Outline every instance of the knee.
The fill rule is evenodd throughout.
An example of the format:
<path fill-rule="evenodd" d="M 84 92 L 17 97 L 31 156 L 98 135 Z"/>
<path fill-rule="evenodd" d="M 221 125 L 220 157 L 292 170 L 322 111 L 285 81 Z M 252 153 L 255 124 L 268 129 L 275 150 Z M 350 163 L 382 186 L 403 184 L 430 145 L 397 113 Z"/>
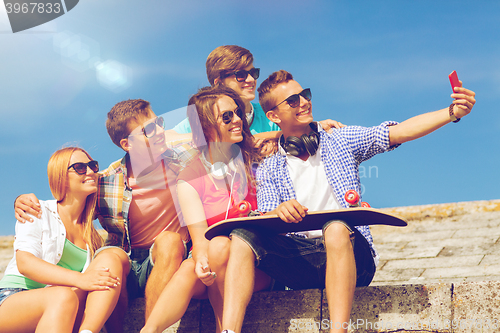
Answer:
<path fill-rule="evenodd" d="M 97 255 L 95 259 L 96 264 L 110 268 L 111 271 L 121 277 L 124 273 L 129 271 L 130 264 L 128 255 L 122 250 L 118 248 L 110 248 L 104 250 Z"/>
<path fill-rule="evenodd" d="M 182 281 L 193 280 L 198 280 L 198 278 L 195 272 L 195 263 L 193 259 L 192 258 L 190 259 L 184 260 L 181 265 L 177 271 L 175 276 L 179 277 Z"/>
<path fill-rule="evenodd" d="M 347 228 L 346 226 L 341 223 L 331 223 L 326 229 L 324 233 L 324 238 L 325 246 L 327 250 L 344 250 L 348 249 L 352 250 L 351 236 L 351 232 Z"/>
<path fill-rule="evenodd" d="M 153 258 L 155 262 L 160 258 L 177 259 L 182 260 L 184 256 L 185 248 L 183 241 L 181 237 L 178 233 L 164 231 L 157 236 L 154 243 L 153 254 Z"/>
<path fill-rule="evenodd" d="M 252 258 L 252 260 L 255 260 L 255 256 L 251 247 L 243 240 L 237 236 L 233 236 L 231 239 L 230 250 L 230 255 L 233 256 L 233 255 L 240 258 Z"/>
<path fill-rule="evenodd" d="M 55 289 L 53 289 L 49 302 L 49 306 L 59 309 L 66 314 L 76 315 L 79 305 L 79 299 L 77 294 L 69 287 L 51 287 Z"/>
<path fill-rule="evenodd" d="M 231 245 L 231 241 L 228 237 L 220 236 L 212 239 L 209 243 L 208 253 L 208 257 L 210 264 L 210 266 L 214 268 L 226 266 L 229 259 L 230 249 Z"/>

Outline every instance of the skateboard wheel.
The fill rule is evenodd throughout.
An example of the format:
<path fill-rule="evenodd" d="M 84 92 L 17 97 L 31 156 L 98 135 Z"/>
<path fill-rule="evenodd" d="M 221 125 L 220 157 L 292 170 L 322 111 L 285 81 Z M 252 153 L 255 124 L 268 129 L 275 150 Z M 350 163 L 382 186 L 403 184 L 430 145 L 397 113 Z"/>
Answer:
<path fill-rule="evenodd" d="M 367 208 L 371 207 L 369 203 L 365 202 L 361 202 L 361 207 L 369 207 Z"/>
<path fill-rule="evenodd" d="M 348 190 L 345 195 L 345 199 L 347 203 L 348 203 L 351 205 L 357 205 L 360 199 L 360 197 L 358 193 L 354 190 Z"/>
<path fill-rule="evenodd" d="M 238 208 L 239 214 L 246 215 L 250 212 L 251 208 L 251 204 L 247 201 L 242 201 L 238 204 Z"/>

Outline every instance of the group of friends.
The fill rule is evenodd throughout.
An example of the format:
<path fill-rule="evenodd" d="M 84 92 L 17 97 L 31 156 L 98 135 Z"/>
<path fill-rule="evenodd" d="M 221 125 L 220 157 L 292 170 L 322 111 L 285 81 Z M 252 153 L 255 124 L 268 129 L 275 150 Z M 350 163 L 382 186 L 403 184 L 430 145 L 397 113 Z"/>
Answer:
<path fill-rule="evenodd" d="M 15 253 L 0 283 L 0 332 L 99 332 L 105 324 L 107 332 L 121 332 L 129 299 L 145 296 L 145 325 L 140 332 L 161 332 L 183 316 L 192 298 L 209 298 L 216 318 L 216 332 L 241 332 L 247 306 L 254 292 L 286 286 L 291 289 L 325 288 L 329 307 L 331 332 L 347 332 L 355 287 L 369 285 L 374 275 L 378 257 L 368 225 L 352 227 L 340 220 L 325 220 L 322 229 L 288 234 L 276 234 L 252 227 L 236 228 L 228 234 L 206 240 L 204 231 L 213 224 L 238 215 L 238 204 L 244 200 L 259 214 L 276 214 L 287 223 L 300 223 L 307 212 L 349 207 L 343 195 L 349 190 L 361 191 L 358 165 L 377 154 L 392 150 L 405 142 L 424 136 L 451 122 L 456 122 L 469 113 L 475 104 L 475 93 L 463 87 L 455 87 L 450 106 L 437 111 L 422 114 L 400 123 L 389 121 L 373 127 L 347 126 L 332 120 L 315 122 L 312 115 L 311 90 L 300 85 L 289 72 L 282 70 L 273 73 L 257 87 L 260 70 L 254 67 L 254 57 L 246 48 L 227 44 L 212 51 L 205 62 L 210 86 L 201 89 L 189 99 L 186 119 L 170 130 L 165 130 L 164 118 L 156 116 L 148 102 L 141 99 L 127 100 L 116 104 L 107 115 L 106 128 L 111 139 L 126 155 L 103 171 L 85 150 L 77 147 L 62 148 L 53 154 L 48 163 L 48 179 L 54 200 L 39 201 L 34 194 L 20 195 L 15 202 L 16 230 Z M 91 223 L 96 218 L 107 232 L 105 243 Z M 256 89 L 260 102 L 255 104 Z"/>

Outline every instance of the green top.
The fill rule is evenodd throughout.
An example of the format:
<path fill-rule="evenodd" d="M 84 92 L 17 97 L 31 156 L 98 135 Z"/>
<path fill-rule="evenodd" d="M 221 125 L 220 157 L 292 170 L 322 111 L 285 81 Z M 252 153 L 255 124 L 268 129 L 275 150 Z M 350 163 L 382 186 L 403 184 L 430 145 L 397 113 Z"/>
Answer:
<path fill-rule="evenodd" d="M 87 251 L 79 248 L 66 238 L 62 256 L 60 260 L 57 264 L 58 266 L 72 270 L 81 272 L 85 265 L 87 258 Z M 5 275 L 0 282 L 0 288 L 13 288 L 34 289 L 46 287 L 46 285 L 32 280 L 23 276 L 17 275 Z"/>
<path fill-rule="evenodd" d="M 66 238 L 62 256 L 60 260 L 57 264 L 58 266 L 75 271 L 81 272 L 85 265 L 87 258 L 87 251 L 80 248 L 75 245 L 70 241 Z"/>

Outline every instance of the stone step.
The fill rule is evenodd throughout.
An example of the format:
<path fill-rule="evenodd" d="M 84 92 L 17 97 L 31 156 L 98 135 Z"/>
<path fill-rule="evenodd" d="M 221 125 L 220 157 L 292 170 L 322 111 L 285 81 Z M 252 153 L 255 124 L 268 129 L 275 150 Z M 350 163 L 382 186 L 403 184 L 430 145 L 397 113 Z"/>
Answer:
<path fill-rule="evenodd" d="M 500 332 L 500 297 L 500 200 L 490 200 L 432 205 L 388 208 L 382 210 L 405 217 L 409 222 L 408 227 L 371 226 L 374 242 L 381 258 L 373 281 L 369 287 L 357 288 L 351 316 L 351 332 Z M 261 292 L 255 294 L 249 306 L 242 332 L 328 332 L 317 329 L 318 325 L 324 327 L 328 325 L 328 308 L 324 291 L 319 290 Z M 208 300 L 192 300 L 185 317 L 164 332 L 215 332 L 213 312 Z M 126 320 L 126 332 L 139 332 L 144 324 L 144 299 L 138 299 L 131 303 Z M 0 278 L 13 253 L 12 246 L 13 236 L 0 237 Z"/>
<path fill-rule="evenodd" d="M 349 332 L 423 332 L 451 332 L 455 333 L 486 332 L 500 332 L 500 282 L 496 281 L 478 282 L 392 285 L 386 286 L 369 286 L 356 289 L 349 327 Z M 247 310 L 242 332 L 260 333 L 275 332 L 328 332 L 328 328 L 333 324 L 329 322 L 328 307 L 324 290 L 311 289 L 309 290 L 261 292 L 254 294 Z M 213 312 L 208 300 L 193 300 L 183 318 L 164 332 L 195 333 L 216 332 Z M 125 333 L 139 332 L 144 323 L 144 299 L 137 299 L 130 305 L 125 324 Z"/>

